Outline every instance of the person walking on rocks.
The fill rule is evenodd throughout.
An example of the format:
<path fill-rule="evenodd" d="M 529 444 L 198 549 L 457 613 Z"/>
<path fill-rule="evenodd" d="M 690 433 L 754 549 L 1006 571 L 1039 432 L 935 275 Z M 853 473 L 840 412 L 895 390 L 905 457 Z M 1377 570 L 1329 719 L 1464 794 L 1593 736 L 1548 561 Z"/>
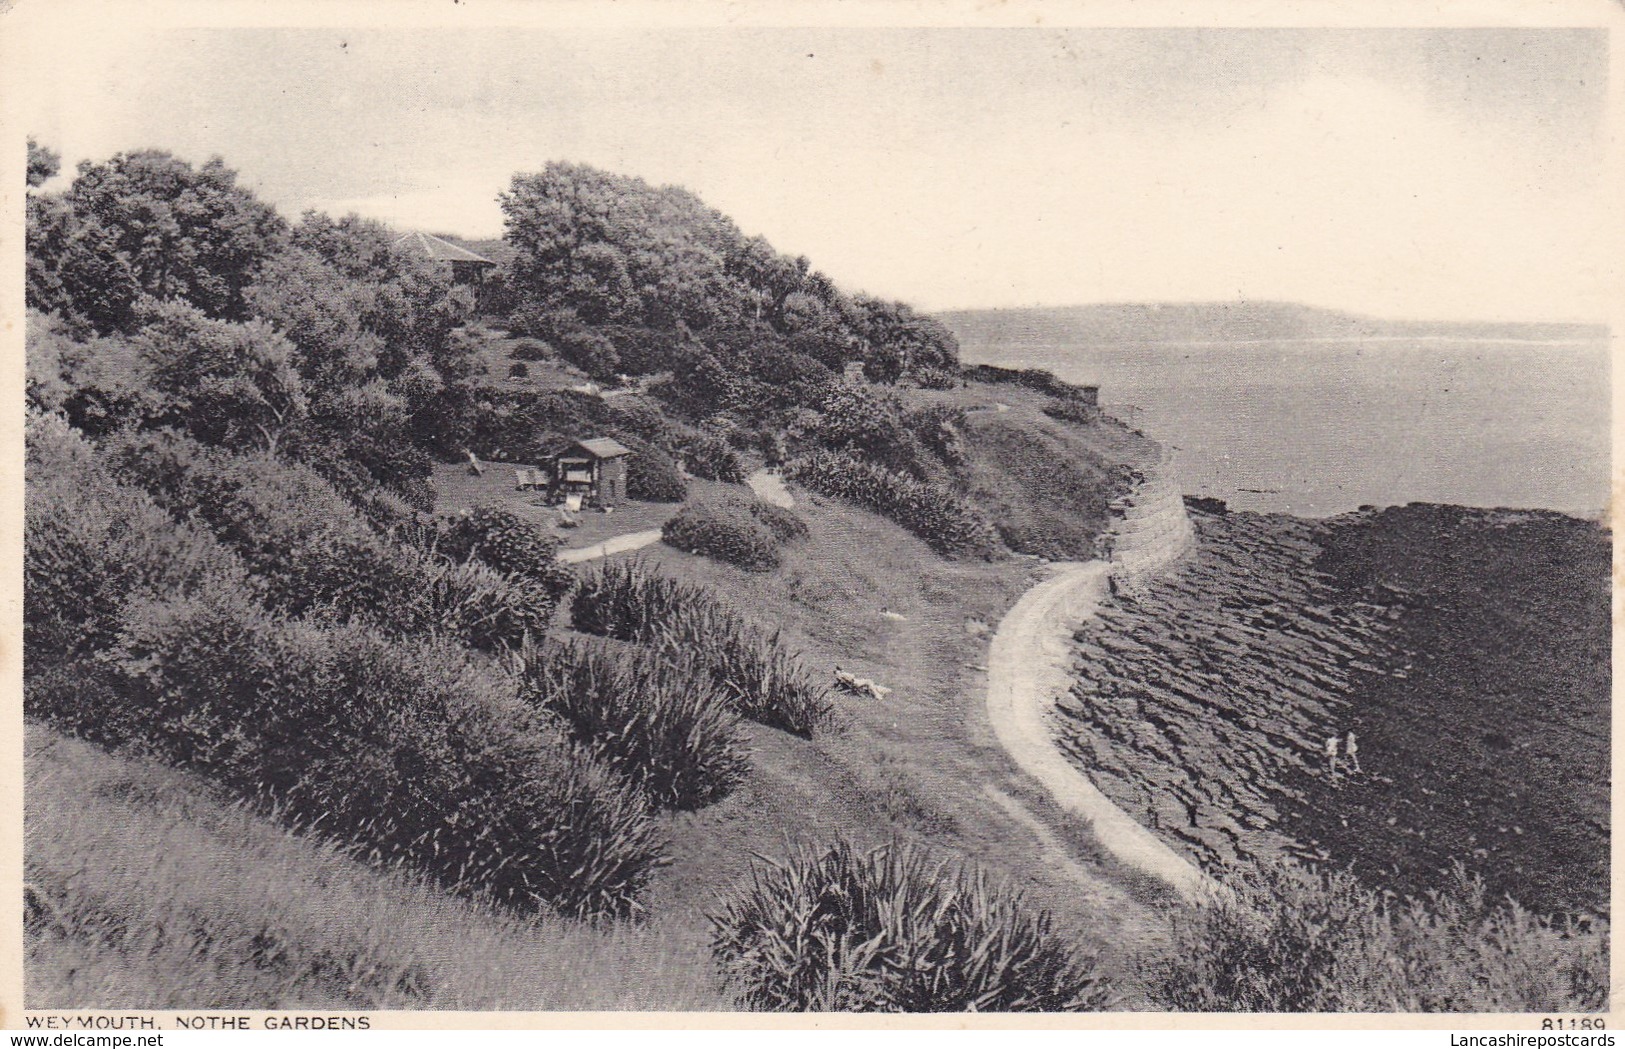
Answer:
<path fill-rule="evenodd" d="M 1336 735 L 1326 738 L 1325 747 L 1329 770 L 1334 778 L 1338 775 L 1338 755 L 1339 739 Z"/>
<path fill-rule="evenodd" d="M 1359 749 L 1355 733 L 1351 730 L 1348 734 L 1345 745 L 1345 754 L 1355 773 L 1362 773 L 1359 758 Z"/>

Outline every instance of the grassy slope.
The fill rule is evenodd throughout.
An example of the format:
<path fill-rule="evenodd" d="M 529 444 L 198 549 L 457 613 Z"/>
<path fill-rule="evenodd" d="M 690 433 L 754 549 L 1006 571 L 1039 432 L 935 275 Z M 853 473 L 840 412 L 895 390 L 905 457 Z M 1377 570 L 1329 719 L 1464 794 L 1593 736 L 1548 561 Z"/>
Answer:
<path fill-rule="evenodd" d="M 783 566 L 773 573 L 753 574 L 660 546 L 646 554 L 667 573 L 718 588 L 737 606 L 783 629 L 786 641 L 817 668 L 844 667 L 895 689 L 884 702 L 841 696 L 842 731 L 809 742 L 753 727 L 754 771 L 741 791 L 714 807 L 675 818 L 675 865 L 658 876 L 649 901 L 653 911 L 697 916 L 722 886 L 739 876 L 751 854 L 782 855 L 788 842 L 826 840 L 837 830 L 864 843 L 899 836 L 921 840 L 954 855 L 972 858 L 1024 887 L 1083 942 L 1108 952 L 1150 941 L 1161 929 L 1145 906 L 1156 894 L 1102 862 L 1087 829 L 1057 813 L 1009 762 L 991 734 L 983 703 L 986 639 L 980 625 L 995 623 L 1031 579 L 1030 562 L 952 563 L 933 557 L 921 542 L 873 515 L 797 490 L 797 510 L 809 522 L 810 538 L 787 549 Z M 1056 847 L 1089 873 L 1081 882 L 1056 863 Z M 883 609 L 905 618 L 882 617 Z"/>
<path fill-rule="evenodd" d="M 704 957 L 682 952 L 660 924 L 597 930 L 561 921 L 524 924 L 434 891 L 403 875 L 378 872 L 224 801 L 197 780 L 147 761 L 116 757 L 35 724 L 26 730 L 26 878 L 41 906 L 26 926 L 26 1004 L 31 1009 L 86 1007 L 162 1008 L 705 1009 L 727 1008 Z"/>
<path fill-rule="evenodd" d="M 948 563 L 898 526 L 847 504 L 795 492 L 811 536 L 787 549 L 783 565 L 773 573 L 750 573 L 659 546 L 643 553 L 668 572 L 713 586 L 751 617 L 775 627 L 819 669 L 841 665 L 896 689 L 884 703 L 843 697 L 844 729 L 811 742 L 751 725 L 755 771 L 736 795 L 704 811 L 668 816 L 676 860 L 650 888 L 648 925 L 601 934 L 552 922 L 529 928 L 439 895 L 402 876 L 376 873 L 226 805 L 184 775 L 111 756 L 31 727 L 29 876 L 52 903 L 53 919 L 30 934 L 30 1006 L 103 1003 L 465 1008 L 726 1008 L 710 979 L 706 911 L 757 855 L 783 855 L 790 841 L 826 842 L 837 830 L 864 843 L 909 837 L 982 863 L 1018 884 L 1084 944 L 1105 954 L 1108 971 L 1127 971 L 1127 954 L 1163 935 L 1158 891 L 1099 857 L 1087 829 L 1060 813 L 1009 764 L 992 735 L 983 704 L 986 634 L 1032 580 L 1032 561 Z M 1061 428 L 1037 412 L 1043 397 L 1000 387 L 958 392 L 972 403 L 1013 402 L 996 424 L 1003 431 L 1024 419 L 1051 432 L 1042 440 L 1088 461 L 1147 455 L 1151 446 L 1112 428 Z M 446 471 L 444 506 L 477 501 L 524 503 L 500 469 L 477 493 L 463 473 Z M 634 528 L 633 514 L 589 515 L 611 533 Z M 1047 488 L 1028 499 L 1033 506 L 1071 498 Z M 973 434 L 979 471 L 990 469 Z M 979 412 L 970 429 L 994 418 Z M 168 842 L 160 859 L 151 842 Z"/>

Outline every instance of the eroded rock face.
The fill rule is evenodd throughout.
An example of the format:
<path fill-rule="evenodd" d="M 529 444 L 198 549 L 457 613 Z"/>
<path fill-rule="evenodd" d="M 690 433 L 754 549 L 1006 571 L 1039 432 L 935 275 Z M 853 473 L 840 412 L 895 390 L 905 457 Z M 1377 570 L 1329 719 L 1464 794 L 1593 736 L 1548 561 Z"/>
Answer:
<path fill-rule="evenodd" d="M 1062 744 L 1108 797 L 1178 849 L 1209 868 L 1243 858 L 1291 855 L 1354 868 L 1379 887 L 1414 893 L 1441 882 L 1441 871 L 1457 858 L 1526 905 L 1545 911 L 1607 911 L 1608 540 L 1597 526 L 1560 516 L 1416 506 L 1314 522 L 1278 515 L 1196 513 L 1195 540 L 1183 539 L 1166 500 L 1155 494 L 1138 502 L 1147 525 L 1131 533 L 1131 555 L 1174 567 L 1129 574 L 1077 637 L 1076 682 L 1055 718 Z M 1357 733 L 1363 773 L 1331 775 L 1324 741 Z"/>
<path fill-rule="evenodd" d="M 1113 590 L 1142 595 L 1153 580 L 1189 554 L 1193 550 L 1195 534 L 1169 458 L 1165 456 L 1157 465 L 1146 469 L 1139 483 L 1112 507 L 1115 521 L 1105 540 L 1112 571 Z"/>

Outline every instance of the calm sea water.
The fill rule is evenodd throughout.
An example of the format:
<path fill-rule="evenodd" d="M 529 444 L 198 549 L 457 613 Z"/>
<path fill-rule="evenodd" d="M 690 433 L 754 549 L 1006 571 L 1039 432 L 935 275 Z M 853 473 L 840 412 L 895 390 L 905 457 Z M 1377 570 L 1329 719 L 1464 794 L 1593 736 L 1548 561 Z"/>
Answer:
<path fill-rule="evenodd" d="M 1224 498 L 1234 508 L 1323 516 L 1359 507 L 1421 501 L 1497 507 L 1545 508 L 1586 515 L 1600 512 L 1608 499 L 1610 467 L 1610 363 L 1607 342 L 1541 342 L 1406 338 L 1346 341 L 1156 344 L 1103 347 L 1025 345 L 965 354 L 973 362 L 1048 369 L 1068 381 L 1100 384 L 1102 404 L 1173 450 L 1185 492 Z"/>

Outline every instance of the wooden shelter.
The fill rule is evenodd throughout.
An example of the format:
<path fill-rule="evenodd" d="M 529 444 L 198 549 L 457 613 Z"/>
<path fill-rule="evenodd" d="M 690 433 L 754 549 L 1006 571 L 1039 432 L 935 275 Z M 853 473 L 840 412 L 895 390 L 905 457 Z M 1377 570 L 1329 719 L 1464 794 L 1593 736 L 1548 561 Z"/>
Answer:
<path fill-rule="evenodd" d="M 579 496 L 588 505 L 613 506 L 626 497 L 627 460 L 633 451 L 611 438 L 593 438 L 573 442 L 550 461 L 551 493 L 557 499 L 567 499 L 571 496 Z"/>
<path fill-rule="evenodd" d="M 421 254 L 433 261 L 449 267 L 454 283 L 477 285 L 483 282 L 486 273 L 497 266 L 496 262 L 436 236 L 419 232 L 411 232 L 401 235 L 395 242 L 395 247 Z"/>

